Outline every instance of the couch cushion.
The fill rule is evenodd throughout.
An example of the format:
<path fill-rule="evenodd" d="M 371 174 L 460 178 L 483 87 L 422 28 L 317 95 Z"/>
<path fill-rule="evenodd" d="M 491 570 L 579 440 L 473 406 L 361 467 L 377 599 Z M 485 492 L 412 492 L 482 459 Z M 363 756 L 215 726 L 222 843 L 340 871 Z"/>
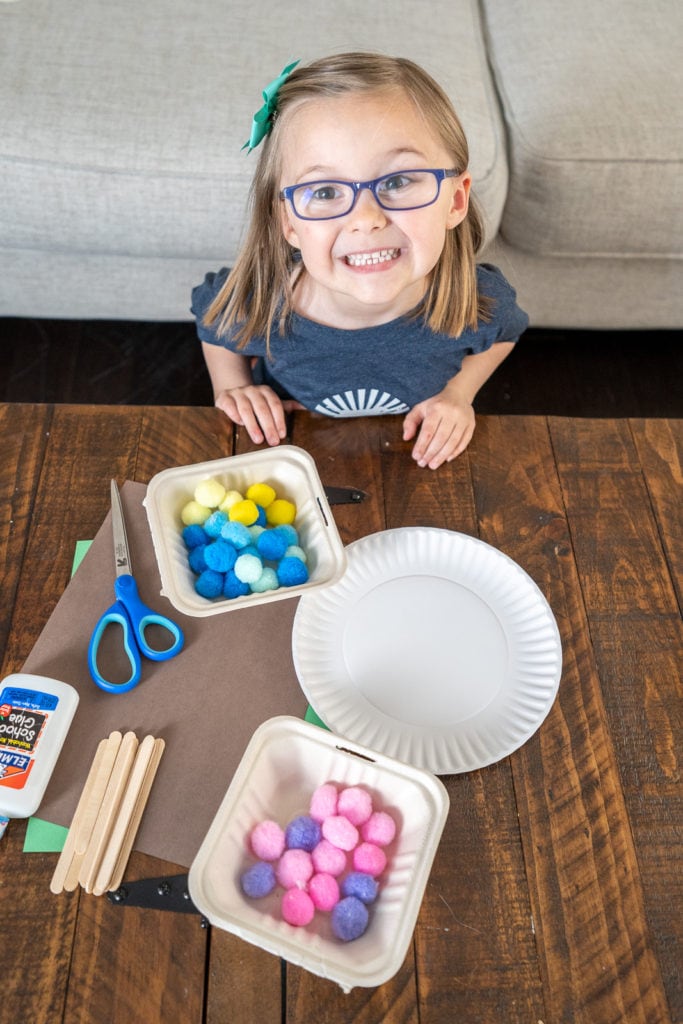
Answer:
<path fill-rule="evenodd" d="M 502 125 L 483 47 L 476 0 L 436 0 L 430 6 L 428 27 L 420 4 L 399 0 L 387 7 L 353 0 L 338 8 L 273 4 L 264 0 L 216 3 L 123 0 L 119 4 L 98 0 L 23 0 L 15 5 L 0 5 L 0 104 L 4 113 L 0 150 L 0 212 L 5 250 L 159 257 L 229 262 L 234 258 L 242 229 L 247 191 L 256 158 L 241 151 L 264 86 L 293 58 L 311 59 L 333 51 L 379 47 L 385 52 L 407 55 L 423 64 L 451 94 L 470 138 L 473 170 L 491 235 L 497 232 L 507 181 Z"/>
<path fill-rule="evenodd" d="M 558 0 L 482 0 L 493 72 L 508 124 L 510 171 L 510 190 L 502 224 L 502 235 L 508 243 L 536 254 L 666 257 L 681 253 L 681 163 L 683 156 L 683 123 L 679 114 L 683 77 L 680 49 L 682 22 L 680 0 L 604 0 L 574 3 Z"/>

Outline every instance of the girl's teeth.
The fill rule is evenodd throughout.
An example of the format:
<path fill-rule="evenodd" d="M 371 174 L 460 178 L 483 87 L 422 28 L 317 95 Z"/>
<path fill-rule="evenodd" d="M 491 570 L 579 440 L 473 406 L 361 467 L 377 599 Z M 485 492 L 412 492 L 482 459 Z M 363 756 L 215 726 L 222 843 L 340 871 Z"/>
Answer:
<path fill-rule="evenodd" d="M 346 258 L 347 263 L 353 266 L 364 266 L 382 263 L 398 258 L 400 250 L 394 248 L 381 250 L 370 253 L 349 254 Z"/>

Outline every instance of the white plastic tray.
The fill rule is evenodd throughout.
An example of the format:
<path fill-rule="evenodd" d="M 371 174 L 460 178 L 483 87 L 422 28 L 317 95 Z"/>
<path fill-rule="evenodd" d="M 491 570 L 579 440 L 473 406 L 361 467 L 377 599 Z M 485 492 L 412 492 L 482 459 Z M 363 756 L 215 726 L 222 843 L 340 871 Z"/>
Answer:
<path fill-rule="evenodd" d="M 205 616 L 291 597 L 337 582 L 346 568 L 346 555 L 333 518 L 313 458 L 299 446 L 284 446 L 162 471 L 152 478 L 144 500 L 161 578 L 162 592 L 180 612 L 193 616 Z M 181 510 L 192 497 L 197 484 L 208 478 L 216 478 L 229 490 L 245 491 L 253 483 L 269 483 L 279 495 L 294 502 L 298 508 L 295 526 L 299 532 L 301 544 L 308 557 L 309 580 L 305 584 L 232 599 L 209 600 L 198 595 L 194 588 L 195 578 L 188 564 L 186 548 L 182 538 Z"/>
<path fill-rule="evenodd" d="M 449 800 L 444 786 L 435 776 L 354 744 L 319 727 L 285 716 L 267 720 L 254 734 L 189 872 L 189 892 L 194 903 L 211 923 L 320 976 L 337 982 L 346 992 L 355 986 L 378 986 L 391 978 L 402 964 L 409 947 L 428 877 L 448 812 Z M 272 817 L 284 826 L 297 815 L 307 812 L 311 795 L 318 786 L 330 780 L 342 787 L 360 785 L 369 791 L 377 808 L 389 811 L 398 823 L 397 836 L 387 850 L 389 864 L 380 878 L 380 894 L 371 908 L 369 927 L 361 938 L 345 944 L 333 936 L 327 916 L 318 912 L 310 926 L 301 929 L 283 922 L 279 910 L 282 889 L 261 900 L 248 900 L 242 893 L 238 879 L 250 861 L 247 844 L 250 832 L 258 822 Z"/>

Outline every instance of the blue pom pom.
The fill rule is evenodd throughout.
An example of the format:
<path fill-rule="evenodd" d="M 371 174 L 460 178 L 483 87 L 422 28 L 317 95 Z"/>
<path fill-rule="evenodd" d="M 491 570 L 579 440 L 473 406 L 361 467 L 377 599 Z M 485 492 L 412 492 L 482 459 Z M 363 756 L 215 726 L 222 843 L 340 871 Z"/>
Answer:
<path fill-rule="evenodd" d="M 270 530 L 266 530 L 256 539 L 256 546 L 260 555 L 265 559 L 277 562 L 283 557 L 288 546 L 286 537 L 275 528 Z"/>
<path fill-rule="evenodd" d="M 281 524 L 276 526 L 273 531 L 282 536 L 287 540 L 287 546 L 299 544 L 299 538 L 297 530 L 290 524 Z"/>
<path fill-rule="evenodd" d="M 248 595 L 250 592 L 250 585 L 238 579 L 233 570 L 231 570 L 226 574 L 223 589 L 223 593 L 225 597 L 231 599 Z"/>
<path fill-rule="evenodd" d="M 343 880 L 341 886 L 341 892 L 344 897 L 355 897 L 365 904 L 370 904 L 376 899 L 379 887 L 379 885 L 375 878 L 364 872 L 350 872 Z"/>
<path fill-rule="evenodd" d="M 263 527 L 267 526 L 267 519 L 265 509 L 261 506 L 257 504 L 256 506 L 258 510 L 258 517 L 253 525 L 257 525 Z"/>
<path fill-rule="evenodd" d="M 228 521 L 227 515 L 221 511 L 215 511 L 204 522 L 203 527 L 206 533 L 211 537 L 215 538 L 219 536 L 223 527 Z"/>
<path fill-rule="evenodd" d="M 309 579 L 307 567 L 299 558 L 293 557 L 284 557 L 277 567 L 277 573 L 279 581 L 282 586 L 292 586 L 305 583 Z"/>
<path fill-rule="evenodd" d="M 240 881 L 243 892 L 250 898 L 261 898 L 272 892 L 276 884 L 276 879 L 275 870 L 272 864 L 267 862 L 259 861 L 242 874 Z"/>
<path fill-rule="evenodd" d="M 235 548 L 242 549 L 251 543 L 252 538 L 248 528 L 242 523 L 235 521 L 227 521 L 220 531 L 222 538 L 234 545 Z"/>
<path fill-rule="evenodd" d="M 206 544 L 207 536 L 202 526 L 198 524 L 193 524 L 185 527 L 182 532 L 182 536 L 187 548 L 190 550 L 199 546 Z"/>
<path fill-rule="evenodd" d="M 365 904 L 353 896 L 342 898 L 334 907 L 331 916 L 331 925 L 335 936 L 343 941 L 351 941 L 361 936 L 367 928 L 369 914 Z"/>
<path fill-rule="evenodd" d="M 234 547 L 220 537 L 205 547 L 204 554 L 205 561 L 208 568 L 224 573 L 233 568 L 237 557 L 237 551 Z"/>
<path fill-rule="evenodd" d="M 199 575 L 195 582 L 195 588 L 197 593 L 204 597 L 211 599 L 218 597 L 223 593 L 224 578 L 222 574 L 211 569 L 207 569 Z"/>
<path fill-rule="evenodd" d="M 192 571 L 197 575 L 198 575 L 206 569 L 208 568 L 204 557 L 207 546 L 205 543 L 192 549 L 188 555 L 188 563 Z"/>
<path fill-rule="evenodd" d="M 306 814 L 293 819 L 286 827 L 285 834 L 286 845 L 288 849 L 301 849 L 310 852 L 317 846 L 322 837 L 321 824 Z"/>

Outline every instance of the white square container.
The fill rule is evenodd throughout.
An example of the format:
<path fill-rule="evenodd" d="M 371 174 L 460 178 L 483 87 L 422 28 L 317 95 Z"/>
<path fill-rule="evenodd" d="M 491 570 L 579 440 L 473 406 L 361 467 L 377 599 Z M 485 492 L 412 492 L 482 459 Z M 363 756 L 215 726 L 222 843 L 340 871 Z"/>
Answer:
<path fill-rule="evenodd" d="M 256 729 L 209 830 L 189 870 L 189 892 L 194 903 L 210 923 L 341 986 L 347 993 L 355 986 L 375 987 L 389 980 L 401 966 L 409 946 L 434 857 L 447 816 L 450 799 L 442 783 L 430 773 L 356 745 L 317 726 L 290 716 L 272 718 Z M 295 817 L 308 812 L 312 792 L 326 781 L 341 787 L 361 785 L 370 792 L 375 808 L 388 811 L 397 822 L 397 835 L 387 849 L 388 863 L 380 878 L 379 895 L 371 907 L 367 931 L 355 941 L 342 942 L 333 935 L 327 914 L 318 911 L 308 927 L 294 927 L 283 921 L 279 910 L 283 890 L 279 887 L 264 899 L 251 900 L 242 894 L 240 876 L 253 861 L 247 840 L 256 823 L 270 818 L 284 826 Z"/>
<path fill-rule="evenodd" d="M 162 592 L 177 610 L 191 616 L 208 616 L 234 609 L 292 597 L 309 590 L 336 582 L 344 572 L 347 563 L 345 551 L 333 518 L 313 459 L 303 448 L 284 445 L 279 447 L 162 471 L 151 479 L 144 501 L 161 578 Z M 194 586 L 195 577 L 188 564 L 188 553 L 182 537 L 181 509 L 193 498 L 196 485 L 209 478 L 217 479 L 227 489 L 243 493 L 253 483 L 267 483 L 275 489 L 278 496 L 294 502 L 298 508 L 295 525 L 308 558 L 309 579 L 305 584 L 232 599 L 209 600 L 196 593 Z"/>

